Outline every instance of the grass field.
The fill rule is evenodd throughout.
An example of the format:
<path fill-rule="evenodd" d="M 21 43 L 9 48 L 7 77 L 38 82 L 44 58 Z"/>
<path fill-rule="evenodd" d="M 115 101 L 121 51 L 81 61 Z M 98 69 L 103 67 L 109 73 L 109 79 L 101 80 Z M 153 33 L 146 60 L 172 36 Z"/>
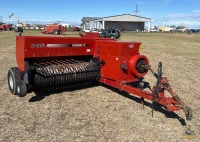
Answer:
<path fill-rule="evenodd" d="M 185 136 L 186 127 L 181 125 L 180 118 L 186 117 L 182 111 L 176 112 L 179 117 L 171 116 L 162 109 L 155 109 L 153 118 L 151 115 L 150 103 L 146 101 L 144 110 L 136 97 L 128 97 L 118 92 L 102 86 L 97 86 L 80 90 L 76 90 L 47 96 L 37 96 L 33 93 L 28 94 L 25 98 L 20 98 L 11 94 L 8 89 L 7 84 L 7 72 L 9 68 L 16 66 L 15 57 L 15 37 L 18 33 L 12 32 L 0 31 L 0 92 L 0 142 L 7 142 L 22 141 L 26 142 L 39 141 L 50 142 L 48 141 L 63 142 L 96 142 L 152 142 L 177 142 L 200 141 L 200 71 L 200 35 L 190 35 L 179 33 L 138 33 L 128 32 L 122 33 L 121 41 L 139 41 L 143 43 L 143 48 L 142 53 L 148 56 L 151 65 L 156 71 L 159 60 L 163 62 L 163 66 L 164 76 L 167 76 L 172 86 L 180 96 L 193 110 L 193 120 L 190 122 L 185 121 L 190 125 L 193 132 L 193 136 Z M 149 72 L 145 78 L 154 85 L 156 80 Z M 43 35 L 38 31 L 25 31 L 23 35 Z M 65 36 L 78 36 L 78 32 L 66 32 Z"/>

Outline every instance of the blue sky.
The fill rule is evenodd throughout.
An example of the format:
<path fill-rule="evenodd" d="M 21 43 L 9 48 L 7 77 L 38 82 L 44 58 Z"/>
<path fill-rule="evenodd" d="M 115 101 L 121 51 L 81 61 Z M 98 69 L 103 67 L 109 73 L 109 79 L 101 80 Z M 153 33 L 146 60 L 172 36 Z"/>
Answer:
<path fill-rule="evenodd" d="M 30 21 L 37 23 L 38 22 L 61 21 L 65 23 L 74 24 L 81 24 L 81 17 L 103 17 L 124 14 L 135 14 L 136 4 L 138 4 L 139 16 L 147 17 L 152 19 L 152 25 L 186 25 L 191 28 L 200 27 L 200 0 L 97 0 L 99 1 L 91 0 L 56 0 L 58 1 L 52 0 L 0 0 L 0 16 L 2 16 L 4 22 L 10 21 L 8 22 L 16 21 L 15 16 L 8 20 L 8 16 L 14 13 L 17 17 L 30 24 Z"/>

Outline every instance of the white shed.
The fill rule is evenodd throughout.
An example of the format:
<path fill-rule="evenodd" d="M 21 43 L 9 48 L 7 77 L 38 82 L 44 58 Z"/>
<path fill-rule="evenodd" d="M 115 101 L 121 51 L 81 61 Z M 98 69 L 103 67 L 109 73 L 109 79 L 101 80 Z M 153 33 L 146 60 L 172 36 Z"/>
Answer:
<path fill-rule="evenodd" d="M 109 28 L 122 29 L 126 29 L 127 31 L 131 31 L 144 29 L 145 23 L 149 24 L 148 25 L 148 29 L 146 30 L 150 31 L 151 25 L 151 20 L 152 19 L 139 16 L 128 14 L 124 14 L 120 15 L 112 16 L 100 18 L 99 19 L 90 21 L 90 28 L 103 28 L 101 29 Z"/>

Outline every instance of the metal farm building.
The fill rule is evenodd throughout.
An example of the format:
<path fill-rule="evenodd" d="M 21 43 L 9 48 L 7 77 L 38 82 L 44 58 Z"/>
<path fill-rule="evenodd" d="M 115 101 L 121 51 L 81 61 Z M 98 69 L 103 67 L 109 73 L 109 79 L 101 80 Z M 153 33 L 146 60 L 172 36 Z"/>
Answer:
<path fill-rule="evenodd" d="M 93 20 L 92 21 L 92 17 L 89 18 L 91 19 L 87 21 L 87 26 L 86 26 L 83 21 L 83 27 L 88 28 L 97 28 L 104 29 L 108 28 L 121 29 L 126 29 L 128 31 L 143 30 L 145 26 L 145 24 L 146 22 L 148 26 L 147 30 L 150 31 L 151 23 L 151 19 L 149 18 L 142 17 L 134 15 L 128 14 L 122 14 L 124 15 L 120 15 L 105 17 Z M 82 22 L 83 20 L 85 18 L 82 18 Z"/>

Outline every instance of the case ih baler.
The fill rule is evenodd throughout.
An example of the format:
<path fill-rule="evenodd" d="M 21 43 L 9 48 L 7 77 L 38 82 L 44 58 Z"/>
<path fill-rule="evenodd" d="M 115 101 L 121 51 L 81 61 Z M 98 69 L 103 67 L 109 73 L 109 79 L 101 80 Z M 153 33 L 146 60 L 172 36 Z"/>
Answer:
<path fill-rule="evenodd" d="M 185 113 L 188 120 L 192 119 L 192 111 L 178 96 L 171 88 L 166 77 L 162 77 L 162 63 L 159 64 L 157 73 L 153 71 L 146 56 L 140 54 L 142 43 L 138 42 L 124 42 L 111 39 L 100 38 L 98 34 L 88 33 L 85 35 L 80 35 L 83 37 L 45 37 L 23 36 L 16 36 L 16 59 L 18 67 L 11 68 L 8 72 L 8 86 L 11 93 L 21 97 L 32 91 L 54 91 L 83 85 L 90 84 L 96 81 L 129 93 L 131 95 L 135 95 L 139 97 L 143 100 L 144 99 L 150 100 L 164 106 L 169 112 L 177 111 L 182 109 Z M 143 80 L 148 71 L 151 71 L 157 79 L 156 85 L 151 88 L 148 82 Z M 165 91 L 168 91 L 172 95 L 170 97 L 165 96 Z"/>
<path fill-rule="evenodd" d="M 67 27 L 60 24 L 47 24 L 42 32 L 42 34 L 51 34 L 58 35 L 62 34 L 62 33 L 67 31 Z"/>

